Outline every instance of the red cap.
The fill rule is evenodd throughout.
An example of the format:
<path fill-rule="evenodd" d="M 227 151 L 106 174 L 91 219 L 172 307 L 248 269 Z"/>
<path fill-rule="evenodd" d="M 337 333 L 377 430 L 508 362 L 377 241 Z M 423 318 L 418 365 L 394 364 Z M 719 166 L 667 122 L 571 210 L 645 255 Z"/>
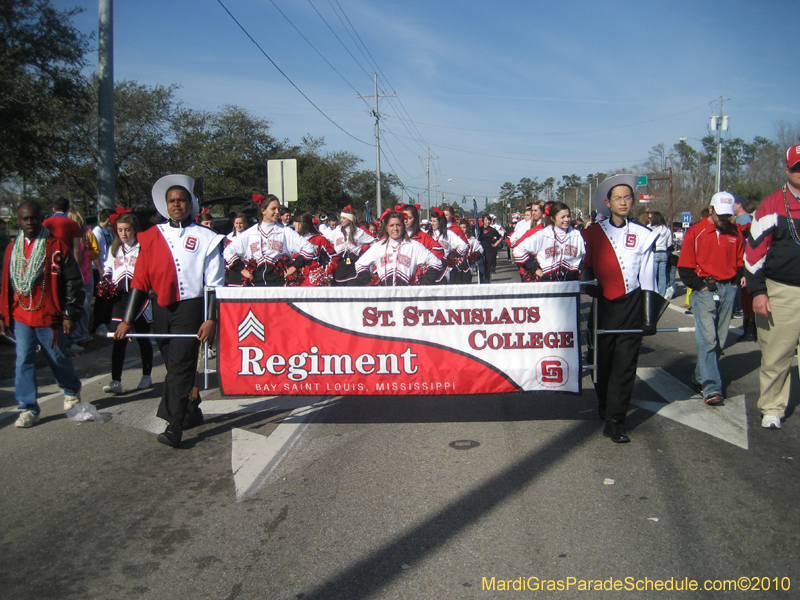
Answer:
<path fill-rule="evenodd" d="M 793 167 L 800 161 L 800 145 L 794 145 L 789 148 L 786 153 L 786 158 L 787 168 L 791 169 Z"/>

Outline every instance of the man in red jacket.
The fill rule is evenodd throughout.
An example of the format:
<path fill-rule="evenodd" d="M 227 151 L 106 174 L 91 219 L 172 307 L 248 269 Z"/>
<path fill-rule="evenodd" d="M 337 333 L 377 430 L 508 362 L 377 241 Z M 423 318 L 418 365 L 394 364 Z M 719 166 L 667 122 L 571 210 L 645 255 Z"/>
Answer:
<path fill-rule="evenodd" d="M 724 348 L 731 318 L 734 298 L 744 274 L 743 254 L 744 250 L 742 235 L 730 219 L 733 214 L 734 197 L 729 192 L 718 192 L 712 196 L 708 218 L 703 219 L 688 229 L 683 239 L 678 268 L 683 283 L 693 290 L 690 300 L 695 323 L 695 331 L 698 359 L 692 382 L 703 394 L 704 403 L 710 405 L 720 404 L 723 400 L 721 375 L 719 369 L 718 358 Z"/>
<path fill-rule="evenodd" d="M 15 392 L 21 412 L 15 424 L 19 428 L 29 428 L 39 421 L 41 409 L 37 401 L 37 386 L 35 370 L 37 346 L 41 346 L 59 386 L 64 392 L 64 410 L 68 410 L 80 401 L 81 382 L 75 373 L 72 361 L 66 350 L 66 335 L 74 330 L 83 312 L 84 290 L 82 275 L 70 249 L 43 226 L 43 211 L 36 202 L 28 201 L 19 206 L 18 215 L 21 232 L 12 245 L 7 248 L 0 292 L 0 336 L 11 323 L 15 323 L 16 351 Z"/>

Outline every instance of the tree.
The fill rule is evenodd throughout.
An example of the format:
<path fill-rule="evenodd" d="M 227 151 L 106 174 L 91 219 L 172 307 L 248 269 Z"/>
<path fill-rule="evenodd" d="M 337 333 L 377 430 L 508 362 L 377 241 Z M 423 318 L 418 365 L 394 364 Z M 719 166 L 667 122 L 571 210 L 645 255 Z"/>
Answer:
<path fill-rule="evenodd" d="M 50 171 L 64 141 L 61 135 L 64 121 L 79 120 L 85 110 L 87 86 L 81 70 L 85 65 L 85 55 L 88 50 L 88 38 L 75 29 L 70 20 L 79 10 L 58 11 L 46 0 L 4 0 L 0 6 L 0 109 L 0 181 L 16 175 L 30 180 L 43 172 Z"/>

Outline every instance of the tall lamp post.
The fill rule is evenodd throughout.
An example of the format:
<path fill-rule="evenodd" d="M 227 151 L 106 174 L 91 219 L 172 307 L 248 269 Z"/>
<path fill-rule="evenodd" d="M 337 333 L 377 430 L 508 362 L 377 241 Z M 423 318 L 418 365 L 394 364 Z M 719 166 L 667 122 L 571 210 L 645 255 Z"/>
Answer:
<path fill-rule="evenodd" d="M 597 188 L 599 185 L 599 178 L 592 176 L 586 176 L 585 178 L 587 181 L 589 187 L 588 194 L 587 205 L 587 210 L 586 214 L 589 215 L 591 214 L 592 202 L 592 189 L 591 180 L 594 180 Z"/>

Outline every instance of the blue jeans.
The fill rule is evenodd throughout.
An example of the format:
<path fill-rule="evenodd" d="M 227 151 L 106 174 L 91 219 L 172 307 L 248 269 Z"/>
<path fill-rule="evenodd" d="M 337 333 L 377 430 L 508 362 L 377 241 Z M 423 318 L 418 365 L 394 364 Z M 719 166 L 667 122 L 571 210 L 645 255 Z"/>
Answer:
<path fill-rule="evenodd" d="M 665 296 L 667 285 L 667 271 L 668 253 L 664 250 L 654 251 L 654 261 L 656 274 L 657 290 L 662 297 Z"/>
<path fill-rule="evenodd" d="M 66 395 L 73 395 L 80 391 L 82 385 L 74 370 L 72 359 L 66 351 L 66 336 L 62 329 L 55 330 L 49 327 L 31 327 L 17 321 L 15 325 L 16 347 L 16 355 L 15 394 L 20 410 L 30 410 L 37 415 L 41 412 L 37 399 L 38 388 L 35 371 L 37 346 L 41 345 L 44 355 L 54 374 L 58 385 Z M 57 339 L 53 348 L 54 335 Z"/>
<path fill-rule="evenodd" d="M 693 291 L 690 300 L 696 328 L 695 335 L 698 357 L 698 361 L 694 374 L 694 381 L 702 386 L 704 399 L 715 393 L 722 394 L 722 384 L 718 361 L 720 354 L 724 347 L 731 319 L 733 302 L 737 289 L 730 283 L 718 283 L 717 293 L 720 298 L 719 302 L 714 301 L 712 292 L 706 289 Z"/>

